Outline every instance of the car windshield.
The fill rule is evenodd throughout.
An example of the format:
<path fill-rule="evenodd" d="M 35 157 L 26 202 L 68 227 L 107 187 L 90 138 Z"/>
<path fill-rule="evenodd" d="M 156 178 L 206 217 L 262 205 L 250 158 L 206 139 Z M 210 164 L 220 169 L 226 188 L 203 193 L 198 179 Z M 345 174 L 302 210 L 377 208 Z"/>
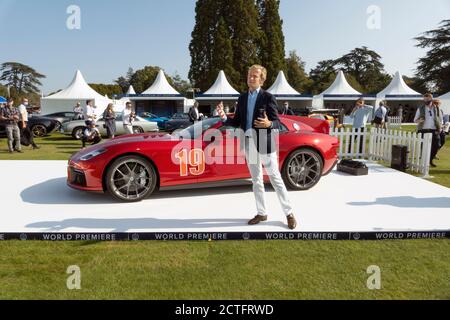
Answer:
<path fill-rule="evenodd" d="M 219 118 L 211 118 L 206 120 L 200 121 L 180 131 L 175 131 L 173 134 L 174 136 L 179 137 L 185 139 L 195 139 L 199 137 L 204 132 L 212 127 L 217 124 L 220 120 Z"/>
<path fill-rule="evenodd" d="M 172 118 L 173 119 L 187 119 L 188 117 L 188 115 L 186 114 L 181 113 L 177 113 L 173 115 Z"/>

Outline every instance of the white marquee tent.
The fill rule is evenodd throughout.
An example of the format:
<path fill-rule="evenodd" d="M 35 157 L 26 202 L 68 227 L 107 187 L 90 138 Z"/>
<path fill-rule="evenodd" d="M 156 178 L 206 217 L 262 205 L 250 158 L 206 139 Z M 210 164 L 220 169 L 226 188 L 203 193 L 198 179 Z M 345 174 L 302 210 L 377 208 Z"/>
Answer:
<path fill-rule="evenodd" d="M 294 89 L 288 82 L 283 71 L 280 71 L 274 83 L 267 91 L 272 94 L 276 97 L 278 102 L 281 104 L 285 102 L 289 102 L 291 107 L 295 110 L 303 108 L 311 107 L 313 99 L 312 96 L 307 96 L 303 95 Z"/>
<path fill-rule="evenodd" d="M 422 102 L 423 96 L 419 93 L 410 88 L 405 82 L 400 72 L 396 72 L 396 73 L 390 84 L 383 90 L 377 94 L 377 108 L 380 101 L 385 100 L 390 109 L 390 116 L 397 116 L 399 113 L 399 108 L 402 104 L 402 118 L 403 122 L 412 122 L 418 105 Z"/>
<path fill-rule="evenodd" d="M 450 114 L 450 92 L 448 92 L 448 93 L 441 96 L 439 97 L 440 101 L 441 99 L 442 105 L 441 107 L 445 115 L 446 114 Z"/>
<path fill-rule="evenodd" d="M 162 98 L 166 100 L 182 100 L 185 98 L 169 84 L 163 70 L 160 70 L 153 84 L 146 90 L 140 95 L 142 97 L 136 97 L 136 99 L 153 100 L 158 100 Z"/>
<path fill-rule="evenodd" d="M 219 102 L 223 101 L 226 111 L 230 111 L 239 97 L 240 93 L 232 87 L 227 78 L 224 71 L 222 69 L 219 73 L 217 78 L 213 85 L 206 91 L 204 93 L 197 96 L 196 99 L 200 104 L 199 109 L 201 113 L 208 114 L 214 114 L 215 107 Z"/>
<path fill-rule="evenodd" d="M 239 96 L 239 92 L 232 87 L 228 81 L 225 74 L 222 69 L 219 73 L 217 78 L 215 82 L 211 87 L 211 88 L 198 97 L 197 100 L 236 100 Z"/>
<path fill-rule="evenodd" d="M 338 107 L 345 106 L 347 109 L 352 107 L 355 101 L 360 98 L 364 98 L 368 104 L 372 103 L 373 105 L 375 102 L 375 98 L 366 96 L 354 89 L 348 82 L 342 70 L 340 70 L 337 75 L 335 80 L 328 89 L 323 92 L 319 95 L 313 97 L 313 107 L 316 109 L 320 109 L 326 106 L 332 107 L 336 104 Z"/>
<path fill-rule="evenodd" d="M 65 89 L 50 96 L 41 98 L 41 112 L 43 115 L 57 112 L 71 112 L 78 101 L 84 108 L 86 105 L 86 100 L 93 100 L 94 105 L 97 106 L 97 113 L 101 114 L 109 103 L 113 102 L 112 101 L 101 95 L 90 87 L 85 80 L 81 72 L 78 69 L 73 79 L 69 86 Z"/>
<path fill-rule="evenodd" d="M 126 93 L 128 95 L 135 95 L 136 93 L 133 86 L 131 85 L 130 85 Z"/>
<path fill-rule="evenodd" d="M 187 103 L 187 99 L 171 86 L 167 80 L 163 70 L 160 70 L 153 84 L 146 90 L 140 94 L 131 94 L 129 98 L 134 104 L 135 109 L 138 114 L 145 111 L 153 113 L 159 116 L 170 116 L 177 112 L 183 112 Z"/>

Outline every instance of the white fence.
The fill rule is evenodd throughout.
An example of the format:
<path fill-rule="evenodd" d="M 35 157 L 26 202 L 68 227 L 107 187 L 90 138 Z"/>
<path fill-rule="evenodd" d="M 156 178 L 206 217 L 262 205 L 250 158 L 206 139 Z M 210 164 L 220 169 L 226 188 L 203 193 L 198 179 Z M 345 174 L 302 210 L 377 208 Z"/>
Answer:
<path fill-rule="evenodd" d="M 388 123 L 387 124 L 389 128 L 397 127 L 401 127 L 402 123 L 402 117 L 398 116 L 396 117 L 390 117 L 389 115 L 388 119 Z"/>
<path fill-rule="evenodd" d="M 393 130 L 389 130 L 372 128 L 370 132 L 362 131 L 358 129 L 349 130 L 348 128 L 344 130 L 340 129 L 336 129 L 330 132 L 331 135 L 338 137 L 340 144 L 338 154 L 340 159 L 350 158 L 355 159 L 367 159 L 371 161 L 383 161 L 389 163 L 392 161 L 392 145 L 405 145 L 408 149 L 407 164 L 410 170 L 422 173 L 424 177 L 428 177 L 431 151 L 432 138 L 432 134 L 425 134 L 422 138 L 422 134 Z"/>

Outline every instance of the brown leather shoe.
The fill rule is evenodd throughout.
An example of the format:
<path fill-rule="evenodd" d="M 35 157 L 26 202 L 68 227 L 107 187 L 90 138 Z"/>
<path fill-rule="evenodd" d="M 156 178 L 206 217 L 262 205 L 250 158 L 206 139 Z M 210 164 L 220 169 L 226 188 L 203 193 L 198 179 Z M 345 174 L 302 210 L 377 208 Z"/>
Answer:
<path fill-rule="evenodd" d="M 261 222 L 267 221 L 268 218 L 267 215 L 263 216 L 264 215 L 256 215 L 253 219 L 249 220 L 248 224 L 251 225 L 256 225 L 260 223 Z"/>
<path fill-rule="evenodd" d="M 288 216 L 287 215 L 288 228 L 292 230 L 294 230 L 297 226 L 297 222 L 293 214 L 292 214 Z"/>

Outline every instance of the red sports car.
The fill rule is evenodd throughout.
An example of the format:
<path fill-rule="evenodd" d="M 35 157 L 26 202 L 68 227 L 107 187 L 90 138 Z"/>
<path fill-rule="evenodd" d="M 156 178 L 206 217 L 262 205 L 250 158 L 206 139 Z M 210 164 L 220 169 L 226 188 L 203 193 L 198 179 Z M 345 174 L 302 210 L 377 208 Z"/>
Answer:
<path fill-rule="evenodd" d="M 184 185 L 217 183 L 251 178 L 243 155 L 239 150 L 239 138 L 233 136 L 234 128 L 225 127 L 218 118 L 211 118 L 195 124 L 181 131 L 168 135 L 147 133 L 123 136 L 85 149 L 72 156 L 68 165 L 68 185 L 73 188 L 88 191 L 107 192 L 117 199 L 130 202 L 139 201 L 151 195 L 155 190 Z M 280 116 L 282 126 L 278 139 L 280 169 L 287 188 L 297 190 L 306 190 L 316 185 L 322 176 L 328 174 L 337 163 L 338 138 L 328 135 L 329 127 L 327 121 L 291 116 Z M 218 138 L 204 139 L 213 130 L 222 134 Z M 210 146 L 218 145 L 224 150 L 234 150 L 235 152 L 218 152 Z M 215 161 L 209 161 L 213 156 Z"/>

